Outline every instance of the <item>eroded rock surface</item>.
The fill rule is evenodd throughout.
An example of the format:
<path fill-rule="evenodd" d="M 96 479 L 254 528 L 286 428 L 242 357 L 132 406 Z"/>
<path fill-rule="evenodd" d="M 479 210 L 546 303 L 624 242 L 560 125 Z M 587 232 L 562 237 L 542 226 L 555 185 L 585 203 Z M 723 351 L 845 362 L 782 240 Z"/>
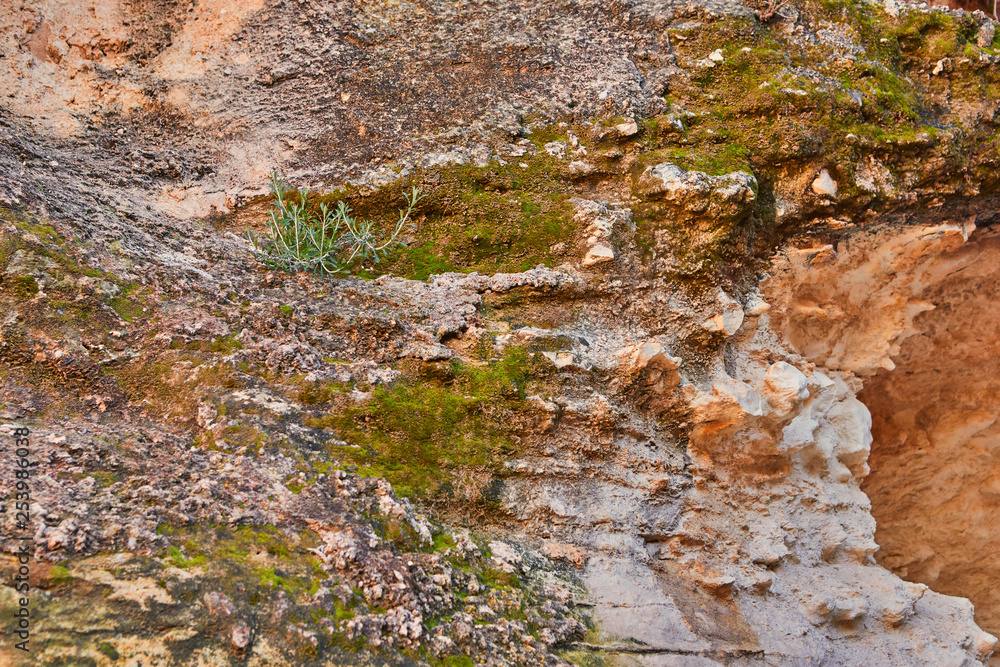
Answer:
<path fill-rule="evenodd" d="M 781 328 L 812 358 L 842 365 L 870 378 L 859 396 L 872 411 L 874 444 L 869 463 L 872 469 L 864 484 L 878 522 L 879 561 L 908 579 L 951 594 L 960 590 L 976 604 L 977 620 L 987 628 L 997 628 L 997 600 L 989 581 L 996 566 L 990 556 L 996 533 L 978 516 L 989 508 L 994 467 L 991 452 L 996 370 L 991 356 L 992 320 L 988 314 L 994 287 L 996 240 L 992 225 L 996 213 L 987 208 L 985 213 L 964 210 L 933 225 L 883 231 L 874 237 L 841 244 L 837 253 L 803 249 L 789 251 L 786 267 L 774 280 L 796 282 Z M 863 293 L 855 276 L 869 284 L 874 273 L 887 288 L 886 293 Z M 822 277 L 839 276 L 835 285 Z"/>
<path fill-rule="evenodd" d="M 317 2 L 43 2 L 2 9 L 0 141 L 0 437 L 22 424 L 32 428 L 31 562 L 37 663 L 205 665 L 919 664 L 986 664 L 996 644 L 992 504 L 993 373 L 990 304 L 994 277 L 1000 56 L 994 26 L 983 14 L 872 3 L 604 2 Z M 320 190 L 313 201 L 345 201 L 384 232 L 410 185 L 423 192 L 401 247 L 341 279 L 268 271 L 257 264 L 244 232 L 265 230 L 267 174 L 274 168 Z M 4 575 L 16 567 L 17 521 L 9 507 L 0 517 Z M 6 619 L 16 602 L 5 575 L 0 610 Z M 0 656 L 24 661 L 3 635 Z M 15 478 L 3 467 L 0 494 L 10 494 Z"/>

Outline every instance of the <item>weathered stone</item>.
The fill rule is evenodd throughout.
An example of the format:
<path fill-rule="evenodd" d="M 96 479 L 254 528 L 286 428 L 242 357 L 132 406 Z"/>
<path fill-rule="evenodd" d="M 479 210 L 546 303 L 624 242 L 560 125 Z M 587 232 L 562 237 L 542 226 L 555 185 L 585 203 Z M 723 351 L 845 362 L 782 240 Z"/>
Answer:
<path fill-rule="evenodd" d="M 756 202 L 757 182 L 753 176 L 744 172 L 736 172 L 721 176 L 710 176 L 701 172 L 683 170 L 670 162 L 646 168 L 639 179 L 637 185 L 637 194 L 643 198 L 662 202 L 670 207 L 673 223 L 683 225 L 689 224 L 701 227 L 711 227 L 734 224 L 748 215 Z"/>
<path fill-rule="evenodd" d="M 995 101 L 967 91 L 990 90 L 992 23 L 973 17 L 887 1 L 872 17 L 905 54 L 859 41 L 846 17 L 806 2 L 753 9 L 729 0 L 699 0 L 689 7 L 587 3 L 170 3 L 40 0 L 0 12 L 0 435 L 12 440 L 14 425 L 31 425 L 32 573 L 39 663 L 397 664 L 419 657 L 434 664 L 469 659 L 494 665 L 634 660 L 738 663 L 760 659 L 804 664 L 985 664 L 997 640 L 977 627 L 972 605 L 934 591 L 974 596 L 979 624 L 995 629 Z M 256 264 L 242 233 L 266 228 L 266 175 L 276 166 L 297 186 L 337 193 L 378 227 L 394 219 L 400 187 L 419 186 L 424 198 L 404 235 L 376 264 L 370 254 L 351 276 L 294 275 Z M 0 548 L 17 553 L 14 511 L 0 529 Z M 946 52 L 978 29 L 979 57 Z M 0 472 L 0 496 L 16 492 L 10 465 Z M 754 72 L 750 91 L 741 90 L 735 67 Z M 0 587 L 0 608 L 16 608 L 10 587 Z M 903 26 L 933 19 L 933 34 Z M 0 556 L 7 581 L 19 564 Z"/>
<path fill-rule="evenodd" d="M 812 189 L 815 194 L 832 198 L 837 196 L 838 188 L 837 184 L 826 169 L 823 169 L 812 183 Z"/>
<path fill-rule="evenodd" d="M 739 330 L 743 323 L 745 314 L 741 305 L 724 292 L 720 290 L 717 294 L 717 313 L 703 322 L 702 326 L 707 330 L 713 332 L 721 332 L 730 337 Z"/>
<path fill-rule="evenodd" d="M 996 25 L 991 21 L 987 20 L 980 27 L 977 34 L 977 45 L 981 47 L 989 47 L 991 46 L 996 34 Z"/>
<path fill-rule="evenodd" d="M 765 395 L 768 399 L 772 408 L 779 414 L 789 414 L 801 401 L 809 396 L 806 376 L 797 369 L 786 362 L 781 361 L 771 365 L 768 369 L 764 381 Z"/>
<path fill-rule="evenodd" d="M 630 137 L 638 133 L 638 126 L 636 122 L 631 121 L 615 125 L 615 129 L 621 137 Z"/>
<path fill-rule="evenodd" d="M 583 260 L 582 265 L 587 267 L 607 262 L 613 261 L 615 257 L 613 249 L 601 243 L 596 243 L 586 253 Z"/>
<path fill-rule="evenodd" d="M 951 58 L 941 58 L 935 65 L 932 71 L 932 75 L 937 76 L 943 73 L 949 73 L 953 71 L 953 64 Z"/>

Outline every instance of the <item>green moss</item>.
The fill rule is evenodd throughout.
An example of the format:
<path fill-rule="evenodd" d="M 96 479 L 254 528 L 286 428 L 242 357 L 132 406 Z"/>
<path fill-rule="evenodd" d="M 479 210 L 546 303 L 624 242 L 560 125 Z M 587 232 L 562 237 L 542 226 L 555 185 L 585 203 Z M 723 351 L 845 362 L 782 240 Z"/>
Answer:
<path fill-rule="evenodd" d="M 490 273 L 525 270 L 540 264 L 552 265 L 562 258 L 550 248 L 570 236 L 573 228 L 573 209 L 568 201 L 571 195 L 562 172 L 564 164 L 547 154 L 541 153 L 506 165 L 492 163 L 485 167 L 467 165 L 451 166 L 415 176 L 425 196 L 413 216 L 414 228 L 406 243 L 380 263 L 361 266 L 356 275 L 370 278 L 385 273 L 423 280 L 431 275 L 453 271 Z M 330 204 L 338 198 L 346 198 L 359 215 L 378 221 L 387 229 L 394 218 L 386 212 L 399 208 L 399 185 L 391 185 L 367 196 L 348 188 L 316 200 Z"/>
<path fill-rule="evenodd" d="M 956 20 L 948 14 L 940 11 L 918 12 L 911 11 L 906 13 L 900 22 L 895 32 L 895 36 L 903 52 L 909 56 L 914 56 L 926 59 L 939 59 L 952 54 L 956 51 L 959 42 L 960 28 Z"/>
<path fill-rule="evenodd" d="M 410 247 L 405 251 L 400 252 L 390 258 L 392 264 L 399 264 L 407 266 L 407 277 L 415 279 L 425 279 L 432 275 L 459 271 L 459 267 L 453 264 L 448 260 L 441 256 L 441 250 L 435 242 L 429 241 Z M 405 254 L 405 258 L 400 256 Z"/>
<path fill-rule="evenodd" d="M 458 656 L 447 656 L 439 663 L 443 667 L 474 667 L 475 663 L 471 657 L 464 655 Z"/>
<path fill-rule="evenodd" d="M 591 197 L 593 184 L 618 185 L 647 166 L 664 162 L 715 175 L 741 170 L 755 174 L 762 187 L 754 229 L 708 243 L 708 250 L 682 259 L 681 272 L 713 280 L 730 263 L 763 262 L 778 237 L 791 230 L 774 230 L 773 183 L 822 159 L 850 181 L 854 167 L 874 150 L 897 156 L 932 124 L 950 125 L 915 82 L 937 58 L 964 52 L 975 61 L 979 48 L 972 46 L 976 21 L 956 20 L 941 12 L 904 11 L 899 21 L 864 0 L 824 0 L 796 5 L 806 19 L 818 25 L 834 20 L 866 51 L 854 60 L 833 56 L 838 50 L 828 43 L 802 44 L 791 40 L 774 24 L 764 24 L 747 17 L 710 18 L 680 30 L 670 30 L 672 46 L 683 59 L 699 59 L 720 48 L 725 59 L 713 67 L 691 69 L 691 78 L 670 81 L 671 110 L 682 117 L 683 129 L 668 114 L 642 122 L 641 132 L 629 138 L 568 123 L 542 124 L 540 115 L 531 120 L 528 136 L 538 153 L 480 167 L 463 165 L 414 174 L 411 179 L 427 196 L 414 215 L 415 228 L 407 243 L 379 265 L 363 267 L 357 274 L 368 278 L 387 273 L 419 279 L 447 271 L 513 271 L 575 259 L 575 243 L 560 243 L 576 236 L 570 197 Z M 371 193 L 348 187 L 316 201 L 346 199 L 359 214 L 389 225 L 401 203 L 398 182 Z M 567 139 L 571 130 L 590 153 L 585 159 L 598 167 L 586 180 L 576 181 L 566 171 L 567 162 L 544 154 L 545 143 Z M 990 99 L 1000 88 L 991 84 L 989 68 L 979 68 L 965 76 L 934 78 L 933 86 L 950 86 L 956 100 Z M 695 237 L 681 235 L 668 239 L 683 257 Z M 647 228 L 636 240 L 650 259 L 655 245 Z M 854 186 L 844 184 L 839 199 L 871 198 Z M 597 125 L 611 126 L 624 119 L 607 117 Z M 598 134 L 607 137 L 604 147 L 595 146 Z M 988 145 L 969 136 L 969 145 Z M 892 158 L 878 158 L 892 170 Z"/>
<path fill-rule="evenodd" d="M 331 646 L 339 648 L 351 653 L 356 653 L 362 650 L 367 645 L 367 640 L 364 636 L 360 636 L 352 640 L 347 638 L 345 634 L 338 632 L 334 632 L 329 635 L 329 641 Z"/>
<path fill-rule="evenodd" d="M 542 150 L 545 144 L 554 141 L 567 141 L 570 128 L 568 123 L 552 124 L 533 128 L 530 133 L 525 136 L 532 142 L 537 149 Z"/>
<path fill-rule="evenodd" d="M 911 33 L 925 37 L 924 31 L 942 30 L 954 36 L 956 26 L 938 15 L 894 29 L 890 19 L 860 0 L 820 2 L 817 18 L 840 21 L 855 29 L 857 40 L 868 49 L 872 60 L 838 61 L 823 70 L 839 79 L 845 88 L 860 91 L 865 99 L 860 108 L 845 92 L 795 78 L 788 65 L 814 67 L 826 51 L 799 52 L 784 42 L 782 36 L 767 28 L 730 41 L 723 64 L 696 72 L 689 88 L 678 87 L 679 96 L 688 98 L 684 106 L 703 114 L 689 121 L 693 128 L 682 137 L 667 135 L 666 146 L 662 138 L 648 146 L 652 151 L 675 143 L 673 158 L 682 166 L 712 173 L 736 167 L 742 158 L 759 170 L 771 166 L 776 153 L 785 158 L 808 157 L 793 146 L 782 146 L 780 126 L 788 120 L 802 125 L 806 135 L 834 124 L 854 124 L 862 126 L 860 136 L 898 128 L 920 126 L 920 113 L 917 88 L 906 79 L 897 39 Z M 841 149 L 843 138 L 824 133 L 822 151 L 829 153 Z M 714 131 L 712 141 L 726 146 L 715 150 L 698 131 L 699 126 Z M 715 151 L 731 150 L 731 159 L 712 164 Z M 780 90 L 786 86 L 806 91 L 806 96 L 788 95 Z M 709 35 L 718 34 L 718 27 L 703 30 Z M 807 5 L 803 8 L 808 15 L 817 6 Z"/>
<path fill-rule="evenodd" d="M 173 545 L 164 551 L 161 558 L 174 566 L 182 568 L 201 567 L 208 575 L 224 573 L 235 581 L 251 581 L 262 589 L 280 588 L 293 595 L 310 590 L 316 591 L 316 581 L 328 578 L 321 570 L 315 557 L 308 549 L 319 544 L 318 538 L 306 530 L 296 539 L 273 526 L 243 526 L 232 529 L 224 526 L 173 526 L 162 523 L 157 529 L 158 533 L 169 537 Z"/>
<path fill-rule="evenodd" d="M 21 230 L 36 237 L 42 243 L 50 243 L 63 244 L 63 238 L 52 225 L 42 221 L 24 208 L 14 208 L 4 204 L 0 204 L 0 219 L 12 223 Z"/>
<path fill-rule="evenodd" d="M 297 583 L 291 580 L 287 579 L 283 573 L 277 572 L 273 566 L 270 567 L 257 569 L 256 573 L 263 585 L 269 588 L 281 588 L 291 595 L 296 595 L 301 588 Z"/>
<path fill-rule="evenodd" d="M 556 651 L 556 654 L 563 660 L 573 665 L 580 667 L 612 667 L 615 665 L 608 656 L 594 652 L 579 650 L 561 651 Z"/>
<path fill-rule="evenodd" d="M 392 542 L 403 552 L 412 552 L 420 550 L 423 545 L 417 532 L 407 521 L 392 517 L 376 516 L 369 519 L 376 533 L 382 538 Z"/>
<path fill-rule="evenodd" d="M 89 474 L 95 479 L 95 481 L 103 487 L 107 487 L 123 480 L 120 474 L 106 471 L 95 471 Z"/>
<path fill-rule="evenodd" d="M 442 531 L 433 534 L 432 539 L 432 550 L 436 552 L 454 548 L 455 544 L 453 536 L 451 534 Z"/>
<path fill-rule="evenodd" d="M 309 484 L 305 483 L 301 483 L 297 481 L 286 481 L 286 487 L 294 494 L 298 495 Z"/>
<path fill-rule="evenodd" d="M 350 389 L 349 383 L 334 381 L 327 381 L 325 382 L 315 382 L 311 383 L 303 382 L 300 386 L 297 397 L 300 402 L 307 405 L 327 404 L 335 400 Z"/>
<path fill-rule="evenodd" d="M 249 550 L 262 549 L 271 555 L 281 558 L 288 558 L 290 551 L 290 538 L 279 529 L 273 526 L 244 526 L 233 529 L 233 536 L 238 546 Z"/>
<path fill-rule="evenodd" d="M 232 335 L 227 335 L 223 336 L 220 336 L 213 340 L 209 346 L 210 351 L 223 354 L 227 354 L 235 350 L 239 350 L 243 349 L 243 344 Z"/>
<path fill-rule="evenodd" d="M 146 310 L 143 298 L 138 295 L 139 285 L 121 280 L 103 271 L 80 264 L 75 257 L 76 252 L 72 240 L 67 240 L 50 225 L 43 223 L 27 211 L 17 211 L 0 205 L 0 219 L 7 219 L 27 235 L 21 236 L 6 234 L 0 235 L 0 266 L 6 267 L 12 255 L 18 250 L 26 251 L 50 261 L 50 267 L 45 270 L 56 280 L 47 286 L 46 292 L 52 293 L 49 299 L 51 311 L 64 311 L 59 317 L 65 322 L 72 322 L 81 319 L 89 322 L 99 314 L 101 302 L 111 307 L 122 320 L 131 321 L 142 316 Z M 97 278 L 118 287 L 118 295 L 111 297 L 94 297 L 81 301 L 77 299 L 76 279 L 84 277 Z M 31 276 L 20 276 L 12 278 L 0 278 L 0 287 L 6 286 L 19 298 L 31 298 L 40 292 L 39 287 L 35 278 Z"/>
<path fill-rule="evenodd" d="M 516 575 L 512 573 L 507 573 L 492 567 L 486 567 L 479 571 L 480 580 L 485 584 L 491 588 L 508 589 L 521 587 L 520 581 Z"/>
<path fill-rule="evenodd" d="M 753 172 L 749 162 L 749 150 L 739 143 L 735 142 L 720 146 L 708 143 L 683 148 L 673 147 L 652 151 L 643 155 L 640 164 L 644 167 L 670 161 L 686 171 L 700 171 L 712 175 L 721 175 L 737 171 Z"/>
<path fill-rule="evenodd" d="M 205 555 L 199 555 L 189 558 L 185 555 L 183 551 L 176 547 L 169 547 L 167 559 L 175 566 L 181 568 L 187 568 L 201 565 L 205 563 L 206 559 Z"/>
<path fill-rule="evenodd" d="M 72 581 L 72 577 L 69 572 L 69 570 L 65 567 L 57 565 L 52 568 L 49 574 L 50 581 L 55 585 L 66 583 Z"/>
<path fill-rule="evenodd" d="M 6 278 L 6 281 L 10 283 L 12 291 L 16 298 L 26 299 L 30 298 L 37 294 L 40 290 L 36 280 L 33 276 L 16 276 Z"/>
<path fill-rule="evenodd" d="M 104 642 L 98 646 L 98 651 L 106 656 L 113 661 L 117 661 L 120 657 L 118 651 L 110 643 Z"/>
<path fill-rule="evenodd" d="M 346 452 L 339 450 L 335 454 L 360 467 L 358 472 L 387 478 L 401 496 L 438 497 L 448 494 L 451 471 L 468 466 L 500 471 L 503 462 L 516 454 L 518 446 L 512 437 L 527 409 L 525 397 L 536 376 L 548 369 L 522 349 L 509 349 L 503 358 L 483 366 L 473 366 L 455 362 L 435 372 L 436 377 L 420 377 L 414 374 L 390 387 L 378 387 L 370 400 L 360 405 L 350 404 L 321 418 L 307 419 L 307 425 L 317 428 L 329 428 L 356 447 Z"/>
<path fill-rule="evenodd" d="M 338 622 L 349 620 L 354 618 L 356 614 L 353 610 L 345 606 L 340 600 L 336 600 L 334 608 L 334 616 Z"/>
<path fill-rule="evenodd" d="M 124 295 L 109 298 L 109 304 L 122 319 L 130 323 L 137 318 L 141 318 L 145 311 L 145 309 L 142 303 L 129 298 Z"/>

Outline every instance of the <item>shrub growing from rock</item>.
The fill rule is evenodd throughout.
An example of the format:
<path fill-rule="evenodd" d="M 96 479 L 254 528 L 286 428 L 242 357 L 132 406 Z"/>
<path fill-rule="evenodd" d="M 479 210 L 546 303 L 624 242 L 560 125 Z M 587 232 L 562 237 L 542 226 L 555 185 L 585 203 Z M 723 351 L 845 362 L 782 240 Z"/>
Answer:
<path fill-rule="evenodd" d="M 390 249 L 403 244 L 397 238 L 408 222 L 416 203 L 422 198 L 417 187 L 404 195 L 408 207 L 399 210 L 399 217 L 391 234 L 385 239 L 373 222 L 352 217 L 350 207 L 343 201 L 338 202 L 333 211 L 325 202 L 320 204 L 318 212 L 310 205 L 308 188 L 293 191 L 275 171 L 271 176 L 270 189 L 275 198 L 273 209 L 269 213 L 268 228 L 270 238 L 260 239 L 248 230 L 247 234 L 256 257 L 267 267 L 295 273 L 305 271 L 321 277 L 350 273 L 352 266 L 372 259 L 377 263 L 387 255 Z"/>

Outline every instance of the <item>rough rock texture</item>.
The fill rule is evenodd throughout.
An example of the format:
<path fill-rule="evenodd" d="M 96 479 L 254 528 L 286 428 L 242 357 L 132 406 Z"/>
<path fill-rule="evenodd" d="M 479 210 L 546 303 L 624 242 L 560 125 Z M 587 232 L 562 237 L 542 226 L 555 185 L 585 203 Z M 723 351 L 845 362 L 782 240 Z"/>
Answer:
<path fill-rule="evenodd" d="M 789 250 L 771 290 L 794 283 L 781 328 L 813 360 L 871 377 L 859 396 L 873 412 L 872 472 L 862 487 L 871 498 L 878 527 L 879 561 L 908 579 L 947 593 L 961 592 L 975 603 L 979 622 L 989 628 L 996 628 L 998 603 L 991 580 L 996 567 L 990 555 L 996 535 L 979 513 L 989 512 L 994 466 L 991 446 L 995 416 L 990 397 L 995 394 L 996 370 L 989 349 L 994 336 L 988 314 L 995 282 L 995 208 L 983 207 L 985 211 L 959 210 L 936 224 L 884 231 L 872 237 L 842 243 L 837 253 L 829 246 Z M 885 291 L 865 293 L 858 285 L 870 285 L 874 274 Z"/>
<path fill-rule="evenodd" d="M 992 512 L 996 464 L 994 453 L 996 412 L 990 397 L 996 395 L 997 372 L 995 356 L 989 353 L 996 335 L 992 319 L 985 315 L 995 301 L 997 239 L 990 229 L 975 232 L 970 242 L 947 255 L 953 264 L 939 281 L 929 284 L 921 296 L 936 307 L 914 318 L 915 334 L 902 342 L 893 374 L 881 372 L 866 387 L 861 396 L 873 411 L 873 432 L 879 444 L 872 456 L 873 473 L 863 487 L 873 500 L 882 550 L 879 560 L 913 581 L 919 581 L 948 594 L 960 592 L 975 603 L 979 622 L 986 628 L 1000 628 L 1000 599 L 991 581 L 997 569 L 995 544 L 998 537 L 986 518 Z"/>
<path fill-rule="evenodd" d="M 26 660 L 3 635 L 0 656 L 30 664 L 321 665 L 325 664 L 964 665 L 989 661 L 1000 622 L 991 585 L 997 529 L 990 522 L 994 410 L 990 322 L 998 178 L 1000 59 L 994 26 L 985 16 L 894 3 L 544 2 L 137 2 L 45 0 L 0 10 L 0 92 L 0 438 L 22 424 L 32 428 L 31 539 L 35 653 Z M 243 233 L 264 230 L 267 173 L 274 169 L 323 191 L 310 202 L 343 200 L 384 229 L 410 185 L 424 192 L 402 246 L 378 264 L 358 262 L 350 279 L 264 271 Z M 14 612 L 14 556 L 3 556 L 0 618 Z M 17 550 L 17 516 L 7 502 L 0 520 L 4 554 Z M 2 467 L 0 494 L 14 490 L 12 468 Z"/>

